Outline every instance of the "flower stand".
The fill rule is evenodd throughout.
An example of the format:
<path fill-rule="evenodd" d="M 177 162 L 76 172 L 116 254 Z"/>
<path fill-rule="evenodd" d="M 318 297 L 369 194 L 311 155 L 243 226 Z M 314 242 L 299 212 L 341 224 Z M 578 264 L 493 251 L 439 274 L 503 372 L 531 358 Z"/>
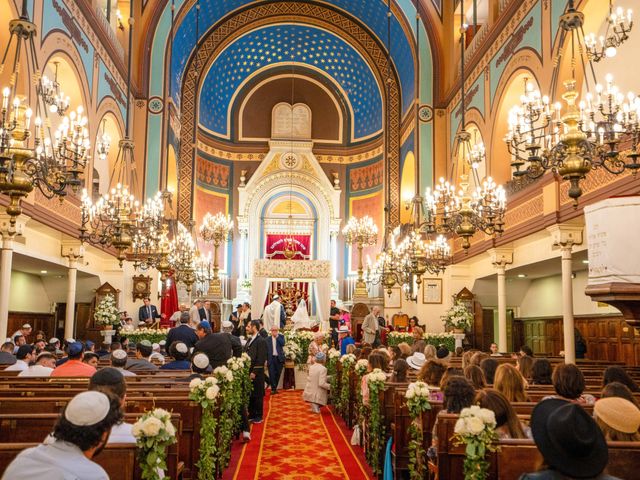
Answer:
<path fill-rule="evenodd" d="M 108 329 L 103 330 L 99 333 L 104 337 L 103 343 L 107 344 L 111 344 L 112 343 L 112 339 L 116 332 L 114 329 L 110 328 Z"/>

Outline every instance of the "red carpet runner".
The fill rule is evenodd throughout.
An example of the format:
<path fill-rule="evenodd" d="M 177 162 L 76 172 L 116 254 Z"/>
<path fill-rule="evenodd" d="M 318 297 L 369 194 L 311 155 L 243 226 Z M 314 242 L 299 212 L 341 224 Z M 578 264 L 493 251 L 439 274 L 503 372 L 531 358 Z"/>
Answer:
<path fill-rule="evenodd" d="M 224 474 L 223 479 L 244 480 L 252 479 L 271 480 L 300 480 L 304 479 L 349 480 L 369 480 L 373 477 L 360 448 L 351 446 L 348 440 L 350 435 L 341 419 L 335 417 L 327 407 L 323 408 L 321 414 L 311 414 L 309 404 L 303 401 L 301 391 L 286 391 L 265 398 L 265 423 L 252 426 L 252 440 L 243 447 L 238 444 L 232 449 L 232 460 L 231 465 Z"/>

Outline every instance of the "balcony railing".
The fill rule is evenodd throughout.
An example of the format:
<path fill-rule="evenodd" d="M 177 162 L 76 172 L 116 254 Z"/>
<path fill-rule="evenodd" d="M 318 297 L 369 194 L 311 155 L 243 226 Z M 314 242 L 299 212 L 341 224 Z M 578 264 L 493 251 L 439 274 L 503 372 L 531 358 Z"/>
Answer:
<path fill-rule="evenodd" d="M 124 63 L 125 53 L 124 49 L 120 43 L 112 27 L 106 17 L 104 12 L 101 7 L 96 6 L 95 9 L 96 17 L 101 26 L 103 30 L 107 35 L 111 43 L 117 54 Z"/>

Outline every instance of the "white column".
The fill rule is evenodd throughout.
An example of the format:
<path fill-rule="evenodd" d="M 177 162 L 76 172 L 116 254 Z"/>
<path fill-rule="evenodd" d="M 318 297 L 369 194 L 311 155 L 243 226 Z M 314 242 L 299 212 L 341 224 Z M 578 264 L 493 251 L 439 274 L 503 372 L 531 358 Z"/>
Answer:
<path fill-rule="evenodd" d="M 572 244 L 561 246 L 562 258 L 561 262 L 562 266 L 562 301 L 563 323 L 564 353 L 565 351 L 565 363 L 575 363 L 574 321 L 573 310 L 572 277 Z"/>
<path fill-rule="evenodd" d="M 68 259 L 68 276 L 65 319 L 64 330 L 64 338 L 74 338 L 75 332 L 75 311 L 78 261 L 83 257 L 84 249 L 82 245 L 78 242 L 62 242 L 61 255 Z"/>
<path fill-rule="evenodd" d="M 338 232 L 333 230 L 330 234 L 330 257 L 331 263 L 331 281 L 336 283 L 337 279 L 337 238 Z"/>
<path fill-rule="evenodd" d="M 238 277 L 241 281 L 245 279 L 247 275 L 247 266 L 246 264 L 248 256 L 247 247 L 247 243 L 246 239 L 247 237 L 247 233 L 246 229 L 239 229 L 240 240 L 238 244 L 239 270 Z"/>
<path fill-rule="evenodd" d="M 64 338 L 74 338 L 75 316 L 76 283 L 77 275 L 77 261 L 70 259 L 69 261 L 68 278 L 65 321 L 64 332 Z"/>
<path fill-rule="evenodd" d="M 513 263 L 513 250 L 510 248 L 495 248 L 488 251 L 492 262 L 497 271 L 497 289 L 498 311 L 498 348 L 500 352 L 507 352 L 509 349 L 508 345 L 507 326 L 507 307 L 506 284 L 506 265 Z"/>
<path fill-rule="evenodd" d="M 23 228 L 29 217 L 22 215 L 17 218 L 15 224 L 11 225 L 9 216 L 5 214 L 0 216 L 0 234 L 2 237 L 2 251 L 0 257 L 0 341 L 4 342 L 8 334 L 8 319 L 11 279 L 13 248 L 13 241 L 15 236 L 22 235 Z"/>
<path fill-rule="evenodd" d="M 574 328 L 572 280 L 572 246 L 582 244 L 582 227 L 571 225 L 554 225 L 547 228 L 552 236 L 554 247 L 561 249 L 562 294 L 563 330 L 563 336 L 565 359 L 565 363 L 575 363 L 575 351 Z"/>

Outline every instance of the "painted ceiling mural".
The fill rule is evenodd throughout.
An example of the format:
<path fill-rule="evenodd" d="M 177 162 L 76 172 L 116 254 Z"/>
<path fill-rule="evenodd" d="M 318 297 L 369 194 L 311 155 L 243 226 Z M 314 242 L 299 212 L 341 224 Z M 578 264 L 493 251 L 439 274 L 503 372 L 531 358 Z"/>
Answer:
<path fill-rule="evenodd" d="M 200 1 L 200 14 L 196 30 L 196 8 L 191 4 L 188 12 L 181 16 L 182 20 L 177 27 L 172 55 L 172 95 L 177 105 L 179 105 L 179 93 L 181 88 L 182 78 L 186 64 L 196 43 L 196 31 L 202 37 L 212 26 L 229 13 L 253 2 L 246 0 Z M 402 95 L 403 112 L 407 111 L 411 104 L 414 97 L 415 73 L 411 47 L 408 39 L 398 19 L 392 15 L 391 28 L 391 57 L 400 78 Z M 382 0 L 332 0 L 328 3 L 351 14 L 367 26 L 378 38 L 382 45 L 386 45 L 387 33 L 387 3 Z"/>
<path fill-rule="evenodd" d="M 356 50 L 336 35 L 315 27 L 293 24 L 279 24 L 264 27 L 250 32 L 231 43 L 213 62 L 203 82 L 199 102 L 199 124 L 211 133 L 227 137 L 230 133 L 228 125 L 234 95 L 245 80 L 258 71 L 292 62 L 316 69 L 332 78 L 346 94 L 353 111 L 354 141 L 375 134 L 382 130 L 382 98 L 375 78 L 369 66 Z"/>

